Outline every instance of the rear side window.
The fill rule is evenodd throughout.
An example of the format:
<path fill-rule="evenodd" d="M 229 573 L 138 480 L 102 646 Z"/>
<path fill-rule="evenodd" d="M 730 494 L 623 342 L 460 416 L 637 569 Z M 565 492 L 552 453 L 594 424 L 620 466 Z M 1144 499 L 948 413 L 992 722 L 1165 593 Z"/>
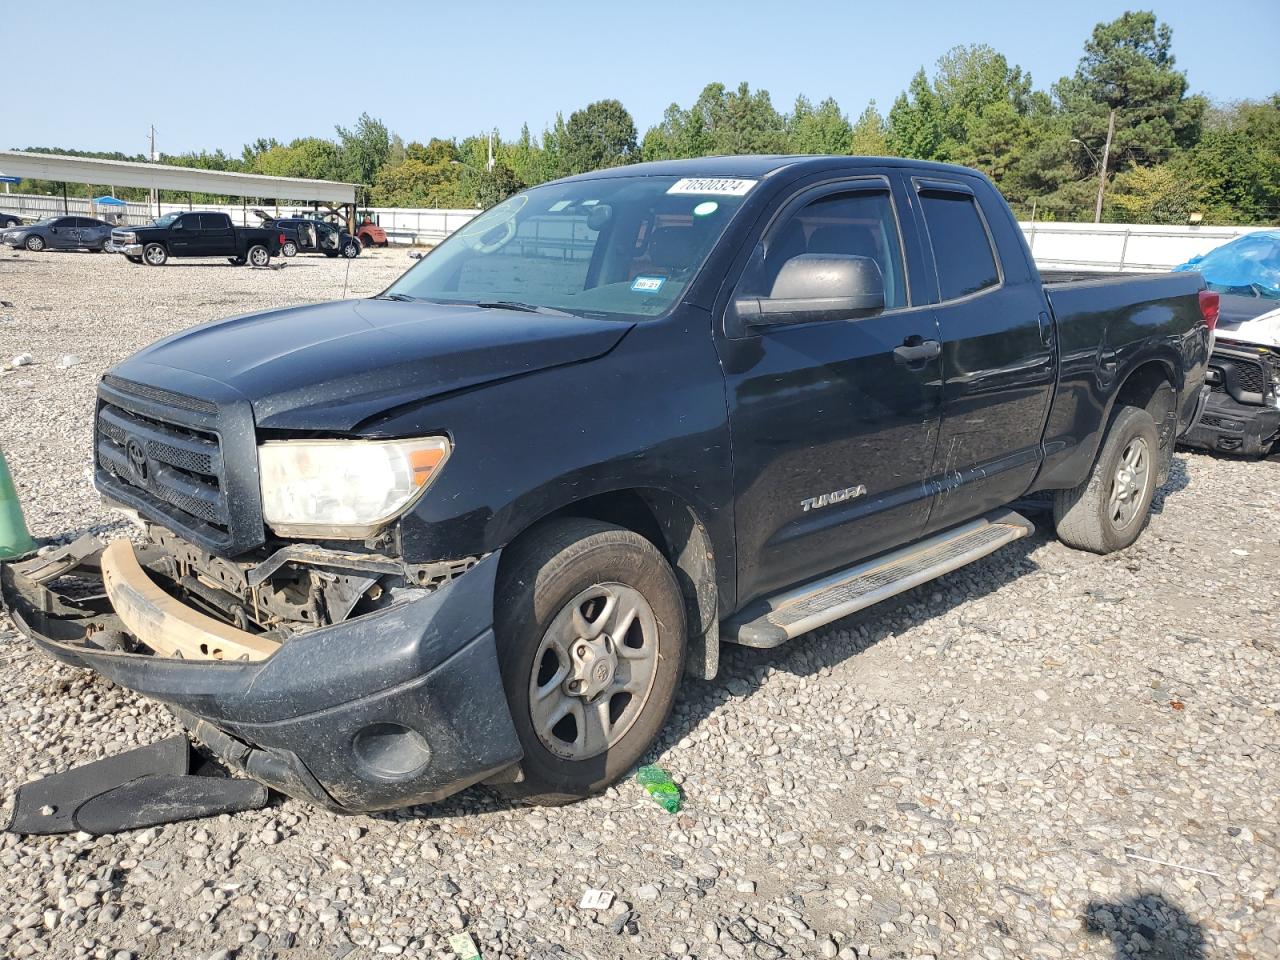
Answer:
<path fill-rule="evenodd" d="M 205 214 L 201 216 L 201 223 L 204 230 L 223 230 L 229 228 L 229 218 L 224 214 Z"/>
<path fill-rule="evenodd" d="M 968 295 L 999 284 L 999 273 L 989 238 L 973 197 L 966 194 L 939 192 L 921 194 L 922 205 L 937 268 L 941 299 L 945 301 Z"/>

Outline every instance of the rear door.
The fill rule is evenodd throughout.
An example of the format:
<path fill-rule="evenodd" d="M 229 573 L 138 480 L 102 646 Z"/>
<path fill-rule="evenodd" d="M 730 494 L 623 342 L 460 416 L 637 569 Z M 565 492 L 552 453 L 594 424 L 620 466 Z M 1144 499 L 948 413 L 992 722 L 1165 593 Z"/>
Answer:
<path fill-rule="evenodd" d="M 910 177 L 924 238 L 934 267 L 945 395 L 937 458 L 937 494 L 925 531 L 940 530 L 1008 503 L 1026 492 L 1042 460 L 1042 436 L 1056 376 L 1052 327 L 1039 279 L 1029 270 L 1027 250 L 1004 204 L 988 196 L 991 189 L 982 181 L 959 176 Z"/>
<path fill-rule="evenodd" d="M 200 214 L 201 226 L 201 246 L 205 256 L 230 256 L 236 254 L 236 237 L 228 215 L 217 213 Z"/>
<path fill-rule="evenodd" d="M 938 338 L 932 305 L 918 305 L 907 283 L 908 264 L 918 267 L 918 248 L 903 245 L 900 216 L 885 176 L 844 179 L 802 191 L 788 199 L 757 243 L 728 302 L 719 348 L 726 378 L 732 435 L 739 566 L 739 603 L 840 568 L 920 536 L 932 497 L 926 483 L 933 461 L 942 400 L 940 364 L 937 357 L 905 363 L 894 348 Z M 734 329 L 732 303 L 737 297 L 766 295 L 783 262 L 804 253 L 838 253 L 869 257 L 877 262 L 886 288 L 886 310 L 875 315 L 763 328 Z"/>

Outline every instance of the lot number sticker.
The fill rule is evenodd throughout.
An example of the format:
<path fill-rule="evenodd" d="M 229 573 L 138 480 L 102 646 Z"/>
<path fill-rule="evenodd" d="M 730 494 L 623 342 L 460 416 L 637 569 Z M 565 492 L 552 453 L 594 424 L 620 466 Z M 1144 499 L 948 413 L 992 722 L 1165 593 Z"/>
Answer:
<path fill-rule="evenodd" d="M 706 195 L 743 196 L 759 182 L 752 179 L 713 178 L 681 178 L 667 190 L 667 194 L 686 195 Z"/>

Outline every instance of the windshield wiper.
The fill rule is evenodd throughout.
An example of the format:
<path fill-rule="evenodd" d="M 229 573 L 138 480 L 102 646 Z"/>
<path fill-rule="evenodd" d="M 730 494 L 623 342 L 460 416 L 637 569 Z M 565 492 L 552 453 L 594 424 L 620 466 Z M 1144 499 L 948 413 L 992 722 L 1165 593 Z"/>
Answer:
<path fill-rule="evenodd" d="M 418 302 L 419 298 L 409 295 L 401 293 L 392 293 L 388 294 L 379 295 L 373 299 L 391 300 L 401 302 Z"/>
<path fill-rule="evenodd" d="M 522 312 L 543 314 L 559 316 L 572 316 L 572 314 L 557 309 L 509 300 L 475 302 L 474 306 L 486 309 L 502 309 Z"/>

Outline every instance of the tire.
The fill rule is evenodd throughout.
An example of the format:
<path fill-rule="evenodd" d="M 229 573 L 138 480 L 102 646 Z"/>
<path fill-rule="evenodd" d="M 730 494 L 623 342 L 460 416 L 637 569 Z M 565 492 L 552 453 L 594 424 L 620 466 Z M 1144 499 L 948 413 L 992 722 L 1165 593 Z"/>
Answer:
<path fill-rule="evenodd" d="M 341 254 L 344 258 L 351 259 L 358 257 L 361 251 L 361 243 L 353 238 L 344 243 L 341 249 Z"/>
<path fill-rule="evenodd" d="M 259 267 L 263 267 L 269 264 L 271 257 L 270 252 L 265 245 L 257 244 L 249 248 L 246 255 L 246 261 L 250 266 Z"/>
<path fill-rule="evenodd" d="M 147 265 L 159 267 L 167 263 L 168 255 L 166 250 L 163 245 L 156 243 L 149 243 L 144 247 L 143 254 L 143 260 Z"/>
<path fill-rule="evenodd" d="M 25 240 L 24 245 L 29 252 L 40 252 L 44 250 L 46 246 L 44 239 L 37 235 L 31 235 Z"/>
<path fill-rule="evenodd" d="M 20 221 L 17 219 L 11 218 L 7 218 L 0 222 L 0 228 L 7 229 L 19 226 Z"/>
<path fill-rule="evenodd" d="M 281 254 L 287 258 L 295 257 L 298 252 L 297 244 L 292 240 L 288 240 L 281 246 Z"/>
<path fill-rule="evenodd" d="M 126 259 L 131 263 L 139 265 L 143 264 L 143 260 L 141 257 L 133 256 L 126 256 Z"/>
<path fill-rule="evenodd" d="M 243 266 L 246 262 L 245 258 L 237 256 L 235 257 L 228 257 L 227 259 L 230 264 L 237 266 Z"/>
<path fill-rule="evenodd" d="M 339 254 L 338 250 L 333 250 L 325 247 L 322 251 L 326 257 L 333 258 L 337 257 Z"/>
<path fill-rule="evenodd" d="M 592 520 L 564 519 L 546 522 L 512 545 L 504 556 L 495 599 L 495 631 L 504 688 L 523 751 L 521 782 L 494 787 L 507 797 L 537 804 L 558 805 L 599 793 L 633 768 L 667 721 L 683 669 L 685 642 L 684 602 L 670 564 L 649 541 L 630 530 Z M 558 707 L 576 703 L 576 709 L 554 723 Z M 539 699 L 535 689 L 540 683 L 548 692 Z M 626 623 L 620 638 L 610 632 Z M 535 720 L 535 704 L 541 704 L 540 721 Z M 613 729 L 606 728 L 602 716 L 608 715 Z M 634 692 L 614 688 L 634 685 Z M 587 638 L 593 626 L 599 635 Z"/>
<path fill-rule="evenodd" d="M 1068 546 L 1105 555 L 1130 546 L 1138 538 L 1148 521 L 1158 473 L 1159 439 L 1155 421 L 1145 409 L 1125 405 L 1115 413 L 1091 472 L 1084 482 L 1075 488 L 1054 491 L 1053 514 L 1058 536 Z"/>

